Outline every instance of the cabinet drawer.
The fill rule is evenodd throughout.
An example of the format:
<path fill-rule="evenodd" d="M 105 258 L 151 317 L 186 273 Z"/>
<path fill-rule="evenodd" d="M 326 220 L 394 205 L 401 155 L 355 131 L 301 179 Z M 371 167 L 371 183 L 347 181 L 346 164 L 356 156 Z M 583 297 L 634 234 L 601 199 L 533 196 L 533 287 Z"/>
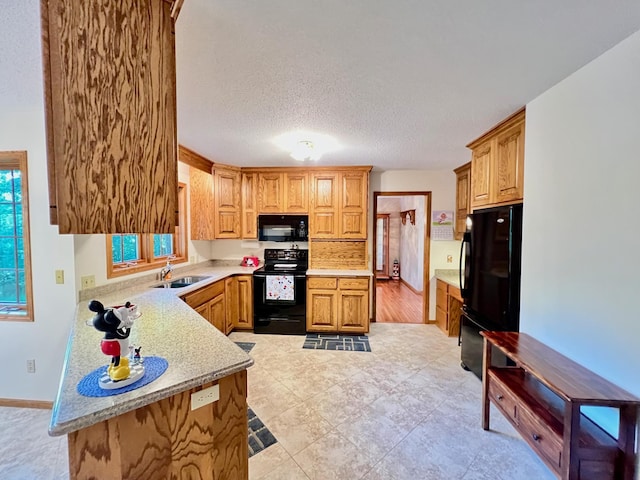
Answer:
<path fill-rule="evenodd" d="M 516 405 L 517 403 L 508 390 L 492 376 L 490 374 L 489 387 L 489 396 L 491 400 L 503 413 L 512 423 L 517 424 Z"/>
<path fill-rule="evenodd" d="M 220 281 L 202 288 L 194 292 L 184 295 L 183 299 L 189 306 L 193 307 L 197 307 L 210 300 L 220 294 L 224 293 L 225 285 L 224 281 Z"/>
<path fill-rule="evenodd" d="M 367 290 L 369 286 L 369 278 L 338 278 L 338 284 L 340 289 L 363 290 Z"/>
<path fill-rule="evenodd" d="M 521 405 L 518 409 L 517 413 L 518 423 L 518 428 L 522 436 L 545 460 L 554 470 L 559 471 L 561 467 L 562 439 L 555 434 L 547 425 L 542 422 L 531 412 L 525 407 Z"/>
<path fill-rule="evenodd" d="M 308 288 L 313 289 L 337 289 L 337 278 L 319 277 L 308 277 L 307 282 Z"/>

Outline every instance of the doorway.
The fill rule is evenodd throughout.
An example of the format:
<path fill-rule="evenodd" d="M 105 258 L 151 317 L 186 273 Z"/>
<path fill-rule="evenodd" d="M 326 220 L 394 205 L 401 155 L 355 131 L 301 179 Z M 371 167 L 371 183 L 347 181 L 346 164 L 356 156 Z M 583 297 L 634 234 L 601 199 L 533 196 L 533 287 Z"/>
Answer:
<path fill-rule="evenodd" d="M 431 191 L 407 192 L 374 192 L 373 216 L 375 220 L 373 226 L 373 251 L 374 265 L 372 315 L 372 321 L 402 323 L 429 323 L 429 263 L 430 241 Z"/>

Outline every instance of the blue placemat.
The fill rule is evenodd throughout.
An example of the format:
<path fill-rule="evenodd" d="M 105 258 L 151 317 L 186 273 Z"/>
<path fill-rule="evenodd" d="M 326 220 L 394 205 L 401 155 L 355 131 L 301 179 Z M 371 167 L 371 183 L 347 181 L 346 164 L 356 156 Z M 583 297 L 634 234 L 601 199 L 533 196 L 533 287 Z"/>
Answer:
<path fill-rule="evenodd" d="M 79 394 L 90 397 L 103 397 L 117 395 L 131 391 L 146 385 L 153 381 L 163 374 L 169 366 L 167 360 L 161 357 L 152 356 L 144 357 L 144 362 L 145 372 L 142 378 L 136 382 L 125 387 L 110 390 L 102 389 L 99 385 L 99 378 L 104 375 L 107 369 L 107 365 L 101 367 L 93 371 L 84 377 L 77 385 L 77 390 Z"/>

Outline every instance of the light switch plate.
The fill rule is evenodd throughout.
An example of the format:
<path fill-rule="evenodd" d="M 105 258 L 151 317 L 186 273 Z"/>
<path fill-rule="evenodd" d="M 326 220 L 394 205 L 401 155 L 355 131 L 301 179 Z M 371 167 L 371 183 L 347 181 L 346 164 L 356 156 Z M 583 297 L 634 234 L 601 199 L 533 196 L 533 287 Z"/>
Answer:
<path fill-rule="evenodd" d="M 204 406 L 210 404 L 219 400 L 219 385 L 217 384 L 197 392 L 191 393 L 191 411 Z"/>

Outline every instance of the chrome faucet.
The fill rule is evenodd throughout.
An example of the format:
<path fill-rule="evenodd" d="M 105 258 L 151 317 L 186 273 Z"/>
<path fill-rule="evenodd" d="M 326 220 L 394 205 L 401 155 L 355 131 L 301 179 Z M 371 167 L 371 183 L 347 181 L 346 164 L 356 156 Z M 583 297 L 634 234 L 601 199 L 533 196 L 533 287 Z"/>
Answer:
<path fill-rule="evenodd" d="M 164 281 L 167 275 L 172 271 L 173 267 L 170 262 L 170 260 L 167 260 L 167 262 L 165 266 L 160 270 L 160 281 Z"/>

